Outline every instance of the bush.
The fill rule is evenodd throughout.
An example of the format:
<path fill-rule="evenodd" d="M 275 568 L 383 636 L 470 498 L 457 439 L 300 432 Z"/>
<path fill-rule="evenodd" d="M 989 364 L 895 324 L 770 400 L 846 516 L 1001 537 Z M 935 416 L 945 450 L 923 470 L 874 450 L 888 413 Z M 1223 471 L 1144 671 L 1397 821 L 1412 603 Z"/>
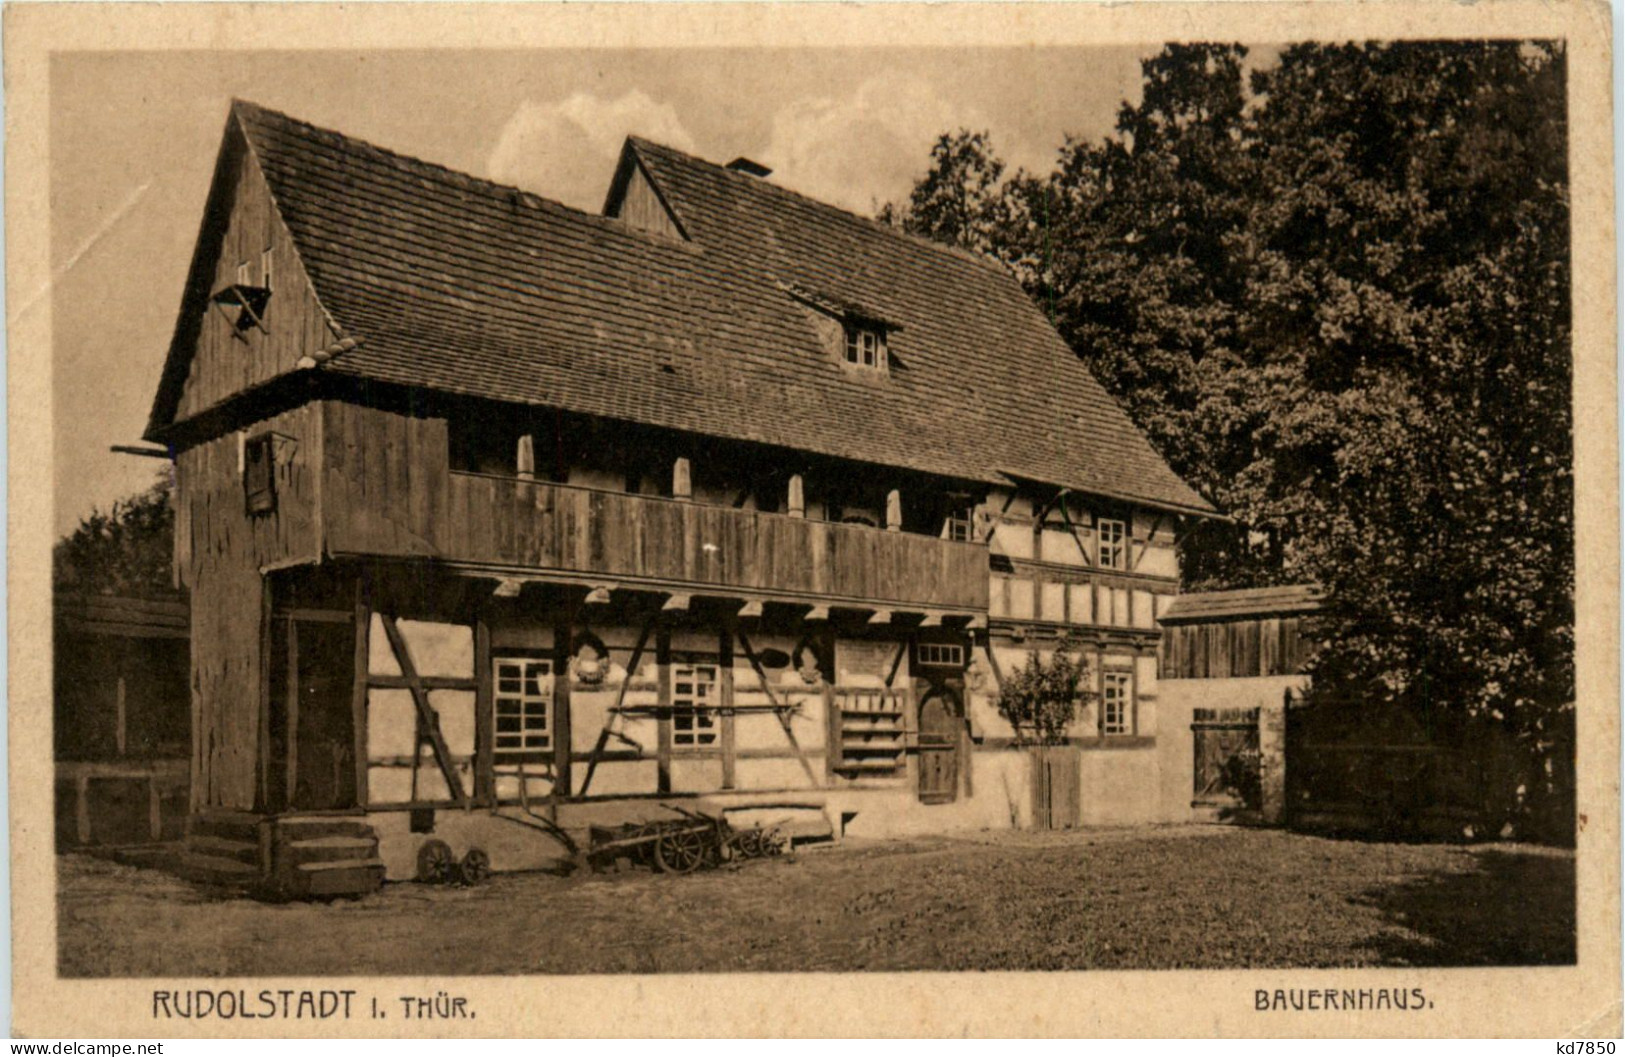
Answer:
<path fill-rule="evenodd" d="M 1060 643 L 1046 662 L 1035 651 L 1024 666 L 1007 677 L 999 692 L 998 711 L 1012 725 L 1021 744 L 1055 745 L 1064 743 L 1068 726 L 1077 716 L 1081 707 L 1097 695 L 1087 689 L 1089 669 L 1077 644 L 1068 640 Z"/>

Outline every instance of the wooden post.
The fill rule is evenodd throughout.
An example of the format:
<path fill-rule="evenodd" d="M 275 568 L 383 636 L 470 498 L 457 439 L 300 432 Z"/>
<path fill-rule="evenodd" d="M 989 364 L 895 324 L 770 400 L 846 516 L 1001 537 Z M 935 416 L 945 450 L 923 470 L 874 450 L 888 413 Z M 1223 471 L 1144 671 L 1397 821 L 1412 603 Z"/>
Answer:
<path fill-rule="evenodd" d="M 483 614 L 476 618 L 474 633 L 474 657 L 476 681 L 475 752 L 475 795 L 478 800 L 492 804 L 496 802 L 494 774 L 494 698 L 492 681 L 493 677 L 489 626 Z"/>
<path fill-rule="evenodd" d="M 122 757 L 126 754 L 127 744 L 126 695 L 127 690 L 125 678 L 121 675 L 117 678 L 115 690 L 115 741 L 117 754 Z"/>
<path fill-rule="evenodd" d="M 736 724 L 734 708 L 735 690 L 733 651 L 733 638 L 731 626 L 726 626 L 720 631 L 718 658 L 721 751 L 722 755 L 722 789 L 733 789 L 736 785 L 736 753 L 735 736 Z"/>
<path fill-rule="evenodd" d="M 893 489 L 888 493 L 886 503 L 886 529 L 890 532 L 900 532 L 902 527 L 902 511 L 900 490 Z"/>
<path fill-rule="evenodd" d="M 92 836 L 88 794 L 89 776 L 81 773 L 76 779 L 76 830 L 78 841 L 81 845 L 89 844 Z"/>
<path fill-rule="evenodd" d="M 688 500 L 692 498 L 691 468 L 689 459 L 685 457 L 680 457 L 675 460 L 673 468 L 673 479 L 672 490 L 674 498 L 682 500 Z"/>
<path fill-rule="evenodd" d="M 671 719 L 670 642 L 669 628 L 662 626 L 657 629 L 656 640 L 657 678 L 657 793 L 665 794 L 671 792 L 672 723 Z"/>
<path fill-rule="evenodd" d="M 353 658 L 352 714 L 356 805 L 364 807 L 368 802 L 368 769 L 369 751 L 368 724 L 368 678 L 370 670 L 370 609 L 364 591 L 363 582 L 359 576 L 356 581 L 354 609 L 355 640 Z"/>
<path fill-rule="evenodd" d="M 572 675 L 570 661 L 573 631 L 579 611 L 579 604 L 572 602 L 569 609 L 555 618 L 554 644 L 554 763 L 555 779 L 551 799 L 555 806 L 561 798 L 572 796 L 571 756 L 572 752 L 571 712 Z"/>
<path fill-rule="evenodd" d="M 520 436 L 517 443 L 516 462 L 517 475 L 520 479 L 533 480 L 535 475 L 534 438 L 532 434 L 527 433 Z"/>
<path fill-rule="evenodd" d="M 268 812 L 274 810 L 272 773 L 276 763 L 271 756 L 271 670 L 277 660 L 274 656 L 274 626 L 272 588 L 269 578 L 261 577 L 260 647 L 259 653 L 258 750 L 257 755 L 259 786 L 258 793 L 261 809 Z M 201 802 L 195 768 L 188 804 L 194 811 Z M 194 715 L 194 755 L 199 751 L 201 740 Z"/>
<path fill-rule="evenodd" d="M 149 832 L 152 840 L 156 842 L 161 839 L 162 831 L 161 809 L 157 775 L 151 775 L 148 780 L 149 814 Z"/>
<path fill-rule="evenodd" d="M 298 751 L 299 676 L 297 622 L 288 617 L 286 624 L 287 649 L 286 696 L 286 782 L 284 807 L 292 807 L 296 799 Z"/>
<path fill-rule="evenodd" d="M 787 507 L 789 516 L 799 518 L 805 517 L 805 502 L 803 477 L 799 474 L 789 477 Z"/>

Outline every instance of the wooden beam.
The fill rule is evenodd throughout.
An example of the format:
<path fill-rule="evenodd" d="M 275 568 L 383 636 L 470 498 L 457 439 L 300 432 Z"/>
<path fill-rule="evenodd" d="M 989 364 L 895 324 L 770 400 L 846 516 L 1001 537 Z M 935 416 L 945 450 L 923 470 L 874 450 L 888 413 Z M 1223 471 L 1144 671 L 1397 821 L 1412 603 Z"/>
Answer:
<path fill-rule="evenodd" d="M 893 618 L 893 611 L 886 609 L 879 609 L 874 611 L 866 622 L 873 625 L 890 624 Z"/>
<path fill-rule="evenodd" d="M 813 605 L 802 617 L 802 621 L 828 621 L 830 617 L 829 607 L 822 605 Z"/>
<path fill-rule="evenodd" d="M 415 681 L 403 675 L 372 674 L 367 677 L 370 686 L 382 689 L 412 689 L 415 684 L 426 690 L 476 691 L 480 689 L 480 680 L 478 676 L 470 677 L 442 676 L 418 676 Z"/>
<path fill-rule="evenodd" d="M 688 611 L 691 600 L 691 595 L 682 593 L 674 593 L 667 598 L 662 607 L 662 611 Z"/>
<path fill-rule="evenodd" d="M 554 760 L 554 784 L 549 800 L 555 807 L 561 798 L 570 796 L 572 792 L 572 777 L 570 759 L 572 742 L 571 707 L 573 678 L 570 669 L 570 665 L 574 628 L 580 616 L 581 605 L 572 606 L 559 617 L 555 617 L 554 644 L 554 705 L 553 728 Z"/>
<path fill-rule="evenodd" d="M 1130 564 L 1130 571 L 1136 571 L 1151 547 L 1152 542 L 1162 525 L 1165 515 L 1159 512 L 1156 516 L 1148 533 L 1147 538 L 1139 553 Z M 1132 522 L 1133 514 L 1131 510 L 1129 523 L 1127 527 L 1131 546 L 1132 544 Z"/>
<path fill-rule="evenodd" d="M 472 804 L 464 789 L 440 730 L 437 716 L 428 698 L 428 691 L 420 680 L 406 643 L 399 630 L 393 615 L 381 614 L 381 622 L 397 662 L 409 684 L 422 733 L 430 742 L 439 769 L 453 798 L 469 808 Z M 417 769 L 415 764 L 419 742 L 414 748 L 414 783 Z"/>
<path fill-rule="evenodd" d="M 496 797 L 494 769 L 494 691 L 490 627 L 482 612 L 476 619 L 474 629 L 474 659 L 476 679 L 475 752 L 475 797 L 488 804 L 495 803 Z"/>
<path fill-rule="evenodd" d="M 763 615 L 763 603 L 760 601 L 749 601 L 738 611 L 737 616 L 742 618 L 749 617 L 758 618 Z"/>
<path fill-rule="evenodd" d="M 747 637 L 741 629 L 738 636 L 740 644 L 766 695 L 776 707 L 774 712 L 803 770 L 815 788 L 822 786 L 807 759 L 806 754 L 794 732 L 788 708 L 783 706 L 752 647 Z"/>
<path fill-rule="evenodd" d="M 735 689 L 733 653 L 733 638 L 731 630 L 725 626 L 719 633 L 718 665 L 720 705 L 720 731 L 722 762 L 722 788 L 732 790 L 736 785 L 736 750 L 735 739 L 736 727 L 734 707 Z"/>
<path fill-rule="evenodd" d="M 656 652 L 659 676 L 659 686 L 657 692 L 658 717 L 657 722 L 657 793 L 665 794 L 671 792 L 672 728 L 671 716 L 670 633 L 666 627 L 660 625 L 656 632 Z"/>
<path fill-rule="evenodd" d="M 899 669 L 905 653 L 913 642 L 912 638 L 900 642 L 896 653 L 893 659 L 884 685 L 889 689 L 892 685 Z"/>
<path fill-rule="evenodd" d="M 370 659 L 370 610 L 360 577 L 356 581 L 354 611 L 352 616 L 354 629 L 352 702 L 352 743 L 354 747 L 355 787 L 356 804 L 364 807 L 368 801 L 368 775 L 369 747 L 367 714 Z"/>
<path fill-rule="evenodd" d="M 285 741 L 286 777 L 284 806 L 290 807 L 294 804 L 297 782 L 298 749 L 299 677 L 297 622 L 287 619 L 286 624 L 287 667 L 285 680 L 286 698 L 285 716 L 286 722 Z"/>
<path fill-rule="evenodd" d="M 600 758 L 612 733 L 612 727 L 624 702 L 625 697 L 639 669 L 639 665 L 649 637 L 658 620 L 658 614 L 651 614 L 644 623 L 625 670 L 625 675 L 618 690 L 614 704 L 608 712 L 593 750 L 579 795 L 586 796 Z"/>

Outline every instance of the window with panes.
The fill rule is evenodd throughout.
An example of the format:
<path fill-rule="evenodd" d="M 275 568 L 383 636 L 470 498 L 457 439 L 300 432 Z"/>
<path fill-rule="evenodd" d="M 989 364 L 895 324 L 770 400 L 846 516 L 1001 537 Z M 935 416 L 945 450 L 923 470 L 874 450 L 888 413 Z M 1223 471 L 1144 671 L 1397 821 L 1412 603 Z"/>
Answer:
<path fill-rule="evenodd" d="M 554 682 L 551 661 L 543 658 L 507 657 L 493 657 L 494 692 L 493 699 L 494 723 L 493 755 L 496 762 L 520 761 L 550 754 L 553 748 L 553 716 Z"/>
<path fill-rule="evenodd" d="M 702 748 L 717 744 L 718 730 L 715 709 L 719 702 L 719 687 L 718 666 L 709 664 L 673 665 L 671 672 L 672 685 L 671 702 L 672 743 L 674 747 Z"/>
<path fill-rule="evenodd" d="M 1103 673 L 1101 707 L 1101 733 L 1106 736 L 1125 736 L 1133 734 L 1132 681 L 1130 673 L 1119 671 L 1108 671 Z"/>

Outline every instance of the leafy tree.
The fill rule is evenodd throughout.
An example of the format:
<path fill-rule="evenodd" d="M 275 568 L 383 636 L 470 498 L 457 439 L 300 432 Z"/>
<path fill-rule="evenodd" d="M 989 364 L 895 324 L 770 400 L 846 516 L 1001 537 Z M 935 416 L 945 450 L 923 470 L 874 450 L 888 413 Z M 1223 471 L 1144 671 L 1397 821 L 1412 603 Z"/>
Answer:
<path fill-rule="evenodd" d="M 1027 663 L 1007 677 L 999 690 L 998 711 L 1013 727 L 1019 741 L 1048 745 L 1065 743 L 1068 729 L 1082 706 L 1097 695 L 1087 690 L 1089 669 L 1079 644 L 1062 641 L 1046 661 L 1036 652 L 1030 654 Z"/>
<path fill-rule="evenodd" d="M 948 244 L 991 254 L 1001 245 L 1005 206 L 1000 186 L 1005 167 L 992 150 L 989 132 L 962 130 L 941 134 L 931 151 L 932 167 L 913 189 L 905 206 L 883 205 L 879 218 L 914 233 Z"/>
<path fill-rule="evenodd" d="M 1115 134 L 1099 142 L 1068 140 L 1049 174 L 1004 173 L 985 137 L 941 142 L 902 222 L 922 234 L 986 249 L 1005 262 L 1172 466 L 1235 518 L 1190 533 L 1182 557 L 1188 587 L 1317 581 L 1329 592 L 1325 632 L 1314 666 L 1317 686 L 1481 715 L 1535 746 L 1572 721 L 1574 561 L 1565 51 L 1560 43 L 1495 41 L 1295 45 L 1251 72 L 1239 45 L 1172 45 L 1144 63 L 1141 102 L 1121 108 Z M 974 237 L 913 203 L 973 201 Z"/>
<path fill-rule="evenodd" d="M 95 510 L 83 519 L 74 531 L 57 542 L 53 550 L 53 583 L 55 590 L 89 594 L 152 597 L 173 594 L 172 571 L 173 512 L 171 502 L 172 481 L 167 467 L 148 490 L 114 503 L 110 511 Z"/>

